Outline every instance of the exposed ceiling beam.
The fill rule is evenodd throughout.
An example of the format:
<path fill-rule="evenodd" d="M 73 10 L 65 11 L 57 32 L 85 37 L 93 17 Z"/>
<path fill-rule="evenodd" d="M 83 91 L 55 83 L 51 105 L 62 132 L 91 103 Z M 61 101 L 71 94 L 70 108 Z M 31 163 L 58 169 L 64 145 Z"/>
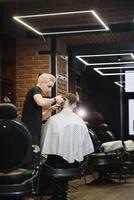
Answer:
<path fill-rule="evenodd" d="M 82 55 L 83 54 L 89 54 L 87 53 L 93 54 L 95 52 L 99 54 L 99 52 L 103 53 L 104 52 L 114 53 L 114 52 L 118 53 L 119 52 L 126 52 L 124 51 L 130 52 L 134 51 L 134 42 L 132 43 L 133 42 L 129 43 L 125 43 L 125 42 L 123 43 L 113 43 L 97 44 L 89 44 L 81 45 L 69 46 L 68 49 L 69 52 L 74 52 L 72 53 L 76 55 L 78 54 Z"/>

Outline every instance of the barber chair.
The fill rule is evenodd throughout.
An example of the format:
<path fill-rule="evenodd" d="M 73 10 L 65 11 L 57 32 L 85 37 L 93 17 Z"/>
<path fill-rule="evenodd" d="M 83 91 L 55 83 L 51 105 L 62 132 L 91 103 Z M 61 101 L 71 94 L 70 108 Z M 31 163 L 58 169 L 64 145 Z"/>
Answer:
<path fill-rule="evenodd" d="M 28 130 L 25 125 L 15 119 L 17 115 L 17 111 L 16 107 L 12 104 L 5 103 L 1 103 L 0 106 L 0 199 L 21 199 L 26 196 L 27 197 L 32 195 L 34 187 L 33 186 L 33 181 L 37 177 L 38 171 L 35 167 L 35 163 L 33 160 L 34 152 L 33 154 L 32 143 L 32 139 L 30 134 Z"/>
<path fill-rule="evenodd" d="M 115 138 L 113 134 L 109 129 L 108 125 L 105 123 L 101 123 L 98 127 L 97 135 L 99 139 L 102 143 L 112 141 L 116 140 L 115 139 Z"/>
<path fill-rule="evenodd" d="M 48 194 L 51 195 L 51 200 L 67 200 L 68 186 L 68 181 L 77 178 L 81 178 L 82 174 L 82 169 L 80 164 L 74 165 L 69 163 L 64 165 L 64 163 L 68 163 L 66 161 L 59 156 L 54 155 L 56 156 L 51 156 L 55 159 L 52 160 L 55 162 L 43 162 L 42 167 L 40 178 L 40 182 L 39 187 L 43 186 L 45 187 L 39 188 L 40 192 L 41 195 L 43 196 Z M 44 186 L 46 184 L 43 184 L 46 179 L 48 180 L 47 183 L 49 182 L 49 186 Z M 46 187 L 49 191 L 45 191 Z M 55 158 L 53 157 L 56 157 L 56 160 Z"/>
<path fill-rule="evenodd" d="M 126 170 L 126 174 L 128 177 L 132 177 L 134 174 L 134 141 L 132 140 L 125 140 L 127 141 L 123 141 L 124 148 L 125 152 L 125 158 L 124 163 Z"/>
<path fill-rule="evenodd" d="M 116 183 L 112 180 L 111 176 L 113 173 L 118 171 L 119 177 L 120 180 L 122 177 L 122 162 L 121 157 L 122 159 L 122 154 L 120 150 L 114 151 L 109 151 L 105 152 L 103 146 L 102 148 L 102 144 L 98 142 L 99 140 L 94 132 L 90 129 L 89 128 L 89 133 L 93 142 L 94 146 L 95 152 L 89 155 L 88 158 L 88 165 L 91 170 L 91 172 L 93 175 L 95 179 L 90 183 L 91 185 L 98 184 L 109 184 Z M 122 150 L 123 146 L 120 145 L 119 149 L 121 148 Z M 96 176 L 97 173 L 97 178 Z"/>

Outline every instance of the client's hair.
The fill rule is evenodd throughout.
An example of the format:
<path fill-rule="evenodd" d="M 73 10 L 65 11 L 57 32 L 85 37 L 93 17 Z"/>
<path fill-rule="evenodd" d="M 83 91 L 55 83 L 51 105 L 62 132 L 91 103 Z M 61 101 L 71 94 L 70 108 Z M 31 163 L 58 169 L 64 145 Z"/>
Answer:
<path fill-rule="evenodd" d="M 77 97 L 72 93 L 68 93 L 63 97 L 68 100 L 69 104 L 72 105 L 72 104 L 77 102 Z"/>

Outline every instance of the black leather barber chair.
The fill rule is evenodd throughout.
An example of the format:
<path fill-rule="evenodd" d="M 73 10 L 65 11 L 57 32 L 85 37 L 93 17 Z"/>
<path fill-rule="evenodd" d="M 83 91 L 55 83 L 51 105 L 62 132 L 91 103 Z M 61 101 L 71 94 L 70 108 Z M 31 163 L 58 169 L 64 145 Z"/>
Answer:
<path fill-rule="evenodd" d="M 89 184 L 109 184 L 114 183 L 111 177 L 113 176 L 111 175 L 115 172 L 119 174 L 119 179 L 121 179 L 122 175 L 122 160 L 121 162 L 122 153 L 117 151 L 116 153 L 116 151 L 105 153 L 102 148 L 98 138 L 97 139 L 97 135 L 90 129 L 89 128 L 89 133 L 91 136 L 92 141 L 93 141 L 95 152 L 89 155 L 88 158 L 88 165 L 91 170 L 93 176 L 95 179 Z"/>
<path fill-rule="evenodd" d="M 134 174 L 134 141 L 132 140 L 125 140 L 127 141 L 123 141 L 124 148 L 125 152 L 125 156 L 124 163 L 126 170 L 126 174 L 128 177 L 132 177 Z"/>
<path fill-rule="evenodd" d="M 82 169 L 80 164 L 78 163 L 69 164 L 69 163 L 59 156 L 53 155 L 49 155 L 47 161 L 42 164 L 42 169 L 41 171 L 39 188 L 40 192 L 41 195 L 45 195 L 47 194 L 51 195 L 51 200 L 67 200 L 68 185 L 68 181 L 75 178 L 81 178 L 82 174 Z M 48 180 L 47 183 L 48 185 L 44 184 L 45 179 L 46 180 Z M 47 192 L 46 190 L 47 188 Z"/>
<path fill-rule="evenodd" d="M 96 133 L 99 139 L 102 143 L 116 140 L 113 134 L 109 129 L 108 124 L 104 123 L 101 123 L 98 127 L 98 129 Z"/>
<path fill-rule="evenodd" d="M 21 199 L 26 196 L 32 196 L 33 190 L 34 189 L 33 185 L 33 181 L 37 176 L 38 172 L 35 167 L 33 160 L 32 138 L 28 130 L 25 126 L 25 125 L 15 119 L 17 114 L 17 110 L 15 106 L 13 104 L 1 103 L 0 106 L 0 199 Z"/>

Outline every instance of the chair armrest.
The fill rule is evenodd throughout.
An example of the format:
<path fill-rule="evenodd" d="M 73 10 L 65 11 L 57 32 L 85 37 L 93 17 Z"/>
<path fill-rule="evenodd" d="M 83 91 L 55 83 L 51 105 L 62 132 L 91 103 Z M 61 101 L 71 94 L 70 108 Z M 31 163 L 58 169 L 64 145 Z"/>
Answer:
<path fill-rule="evenodd" d="M 35 153 L 39 153 L 40 151 L 40 147 L 37 145 L 32 145 L 33 151 Z"/>

